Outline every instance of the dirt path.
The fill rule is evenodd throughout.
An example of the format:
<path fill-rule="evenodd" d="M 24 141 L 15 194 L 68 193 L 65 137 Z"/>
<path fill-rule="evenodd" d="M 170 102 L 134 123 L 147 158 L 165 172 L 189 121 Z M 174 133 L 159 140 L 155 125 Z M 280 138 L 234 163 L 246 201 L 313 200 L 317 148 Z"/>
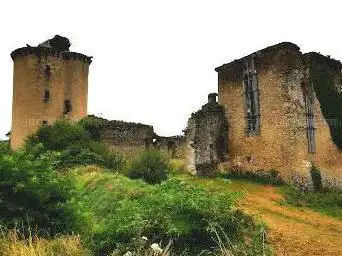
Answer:
<path fill-rule="evenodd" d="M 242 209 L 267 223 L 269 229 L 268 234 L 268 238 L 275 250 L 275 255 L 288 256 L 318 256 L 342 256 L 342 221 L 336 218 L 326 216 L 308 209 L 298 209 L 287 206 L 280 205 L 279 202 L 282 198 L 276 187 L 260 185 L 252 185 L 247 188 L 247 197 L 240 201 L 239 205 Z M 240 190 L 242 185 L 234 182 L 230 185 L 235 186 L 234 190 Z"/>

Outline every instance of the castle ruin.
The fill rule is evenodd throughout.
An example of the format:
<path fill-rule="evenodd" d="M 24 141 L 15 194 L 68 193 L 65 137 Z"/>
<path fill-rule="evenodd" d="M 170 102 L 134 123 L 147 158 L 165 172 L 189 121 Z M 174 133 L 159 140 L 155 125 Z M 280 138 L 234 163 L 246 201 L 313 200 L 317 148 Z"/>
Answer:
<path fill-rule="evenodd" d="M 50 124 L 63 117 L 75 121 L 79 120 L 87 115 L 88 77 L 89 66 L 91 62 L 91 58 L 83 54 L 69 51 L 70 43 L 67 38 L 56 35 L 55 37 L 35 47 L 28 45 L 25 47 L 14 50 L 11 54 L 14 63 L 13 86 L 12 121 L 10 144 L 12 149 L 17 149 L 23 146 L 25 139 L 36 131 L 41 125 Z"/>
<path fill-rule="evenodd" d="M 312 186 L 311 170 L 313 164 L 319 168 L 324 186 L 342 187 L 342 64 L 334 59 L 314 52 L 303 54 L 298 46 L 292 43 L 284 42 L 258 51 L 242 58 L 216 68 L 218 75 L 218 93 L 209 94 L 207 103 L 190 117 L 183 136 L 162 137 L 156 134 L 152 126 L 141 124 L 107 120 L 95 117 L 101 124 L 96 130 L 98 138 L 114 150 L 129 154 L 151 147 L 166 151 L 172 157 L 184 159 L 192 172 L 201 175 L 212 175 L 219 166 L 234 171 L 245 171 L 257 174 L 272 170 L 276 170 L 282 180 L 295 183 L 305 187 Z M 87 115 L 88 72 L 92 57 L 69 51 L 70 43 L 68 39 L 60 36 L 54 38 L 40 44 L 36 47 L 27 46 L 13 51 L 11 55 L 14 63 L 12 131 L 10 141 L 12 149 L 19 149 L 27 136 L 34 133 L 41 125 L 49 124 L 64 117 L 76 122 Z"/>

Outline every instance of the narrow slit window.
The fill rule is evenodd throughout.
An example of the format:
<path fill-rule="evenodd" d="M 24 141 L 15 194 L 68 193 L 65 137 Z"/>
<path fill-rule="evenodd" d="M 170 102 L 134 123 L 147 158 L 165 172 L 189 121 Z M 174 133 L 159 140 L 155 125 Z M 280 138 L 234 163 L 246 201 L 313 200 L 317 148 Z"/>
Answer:
<path fill-rule="evenodd" d="M 214 162 L 214 145 L 212 144 L 209 145 L 210 149 L 210 161 L 213 162 Z"/>
<path fill-rule="evenodd" d="M 63 114 L 67 114 L 71 112 L 72 110 L 72 106 L 70 100 L 65 100 L 64 103 L 64 110 Z"/>
<path fill-rule="evenodd" d="M 50 99 L 50 90 L 45 90 L 44 93 L 44 102 L 47 103 Z"/>
<path fill-rule="evenodd" d="M 48 125 L 48 121 L 47 120 L 43 120 L 42 123 L 44 125 Z"/>
<path fill-rule="evenodd" d="M 50 77 L 51 73 L 51 69 L 50 65 L 46 65 L 45 68 L 45 75 L 48 77 Z"/>
<path fill-rule="evenodd" d="M 246 60 L 245 66 L 243 72 L 243 85 L 245 97 L 245 107 L 246 129 L 246 133 L 248 136 L 259 135 L 260 133 L 260 123 L 259 100 L 259 94 L 257 77 L 257 73 L 255 68 L 254 57 Z"/>
<path fill-rule="evenodd" d="M 312 85 L 310 89 L 309 87 L 309 91 L 305 94 L 305 100 L 306 116 L 307 130 L 308 150 L 309 153 L 314 153 L 316 152 L 315 137 L 314 115 L 313 110 L 313 97 L 312 93 L 313 89 Z"/>

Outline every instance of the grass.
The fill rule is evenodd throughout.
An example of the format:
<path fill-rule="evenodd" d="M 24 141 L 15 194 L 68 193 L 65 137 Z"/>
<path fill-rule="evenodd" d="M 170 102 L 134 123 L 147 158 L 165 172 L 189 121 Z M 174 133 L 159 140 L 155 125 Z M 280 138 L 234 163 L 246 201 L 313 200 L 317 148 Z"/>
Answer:
<path fill-rule="evenodd" d="M 34 237 L 31 235 L 27 238 L 20 234 L 16 229 L 3 231 L 1 236 L 0 234 L 0 256 L 57 256 L 61 255 L 70 256 L 86 256 L 91 255 L 89 251 L 84 247 L 79 236 L 74 235 L 70 236 L 62 236 L 51 239 L 46 239 L 38 237 Z"/>
<path fill-rule="evenodd" d="M 202 251 L 215 246 L 213 238 L 214 233 L 209 226 L 209 222 L 213 222 L 221 227 L 231 239 L 231 243 L 236 244 L 244 243 L 244 238 L 248 237 L 256 241 L 259 236 L 260 228 L 251 217 L 235 209 L 234 205 L 237 199 L 241 198 L 242 194 L 225 189 L 216 189 L 216 183 L 212 184 L 195 182 L 191 176 L 183 175 L 176 175 L 159 185 L 152 186 L 140 180 L 132 180 L 121 175 L 92 166 L 75 170 L 78 182 L 77 187 L 80 192 L 78 197 L 74 199 L 75 207 L 87 217 L 92 227 L 89 243 L 96 254 L 101 255 L 110 253 L 115 249 L 124 254 L 127 250 L 135 251 L 135 241 L 140 237 L 145 236 L 149 238 L 151 242 L 164 243 L 173 240 L 173 249 L 178 255 L 188 249 L 188 255 L 196 255 Z M 261 248 L 260 240 L 253 244 L 245 245 L 252 251 L 256 252 L 256 243 Z"/>
<path fill-rule="evenodd" d="M 318 212 L 334 217 L 342 219 L 342 191 L 328 190 L 320 192 L 303 192 L 296 188 L 288 186 L 283 186 L 280 191 L 284 194 L 285 198 L 284 203 L 298 207 L 306 207 Z"/>

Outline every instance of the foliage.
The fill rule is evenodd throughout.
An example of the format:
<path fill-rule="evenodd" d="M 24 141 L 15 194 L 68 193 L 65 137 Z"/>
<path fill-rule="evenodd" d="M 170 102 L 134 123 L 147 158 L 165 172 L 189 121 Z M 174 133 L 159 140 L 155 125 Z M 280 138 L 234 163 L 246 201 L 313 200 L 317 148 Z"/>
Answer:
<path fill-rule="evenodd" d="M 310 72 L 310 82 L 314 87 L 315 92 L 318 99 L 321 107 L 322 113 L 329 126 L 333 142 L 340 148 L 342 148 L 342 128 L 341 124 L 342 116 L 342 95 L 338 93 L 334 84 L 334 78 L 335 74 L 340 72 L 340 68 L 335 68 L 325 60 L 322 59 L 322 57 L 316 56 L 310 64 L 311 69 Z M 315 59 L 320 57 L 321 59 Z"/>
<path fill-rule="evenodd" d="M 85 249 L 80 240 L 80 236 L 63 236 L 57 237 L 53 239 L 45 239 L 31 234 L 27 237 L 19 232 L 15 229 L 11 230 L 2 230 L 2 234 L 0 237 L 0 256 L 9 256 L 7 255 L 16 256 L 22 255 L 29 256 L 50 256 L 54 255 L 75 256 L 85 256 L 90 255 L 90 252 Z"/>
<path fill-rule="evenodd" d="M 322 189 L 322 179 L 320 171 L 315 165 L 312 165 L 310 172 L 311 173 L 311 177 L 313 182 L 313 186 L 315 191 L 321 191 Z"/>
<path fill-rule="evenodd" d="M 142 179 L 147 182 L 151 184 L 156 184 L 161 182 L 167 179 L 168 173 L 170 168 L 169 164 L 168 159 L 165 155 L 160 152 L 156 150 L 146 150 L 139 154 L 132 162 L 127 171 L 128 177 L 135 179 Z"/>
<path fill-rule="evenodd" d="M 286 203 L 301 207 L 308 207 L 319 212 L 332 216 L 342 218 L 342 191 L 330 190 L 322 190 L 318 192 L 304 192 L 295 187 L 284 187 L 282 190 L 285 196 L 285 201 Z"/>
<path fill-rule="evenodd" d="M 83 147 L 88 145 L 90 141 L 90 134 L 81 126 L 76 123 L 73 123 L 66 120 L 56 121 L 53 125 L 45 125 L 40 127 L 37 132 L 35 136 L 30 138 L 29 140 L 36 140 L 42 144 L 46 150 L 54 150 L 59 151 L 67 149 L 71 145 L 76 145 L 80 147 Z"/>
<path fill-rule="evenodd" d="M 254 235 L 248 245 L 244 243 L 233 243 L 232 240 L 224 230 L 220 226 L 210 223 L 210 229 L 214 235 L 213 239 L 217 245 L 211 250 L 207 250 L 203 251 L 201 255 L 205 255 L 228 256 L 252 256 L 259 255 L 266 256 L 273 255 L 272 252 L 266 243 L 266 230 L 262 227 L 260 227 L 260 232 L 255 237 Z"/>
<path fill-rule="evenodd" d="M 117 170 L 121 169 L 125 164 L 123 159 L 120 155 L 116 154 L 110 150 L 102 143 L 92 140 L 90 133 L 79 124 L 66 121 L 67 120 L 60 120 L 51 125 L 42 126 L 37 132 L 36 135 L 30 137 L 27 141 L 25 147 L 26 152 L 35 156 L 45 155 L 48 152 L 59 152 L 58 156 L 54 164 L 54 168 L 61 169 L 71 167 L 77 165 L 86 165 L 93 164 L 105 167 L 110 169 Z"/>
<path fill-rule="evenodd" d="M 90 133 L 92 139 L 96 141 L 98 141 L 100 140 L 100 136 L 99 129 L 101 127 L 102 123 L 101 119 L 94 116 L 88 116 L 80 120 L 79 124 Z"/>
<path fill-rule="evenodd" d="M 219 193 L 212 193 L 203 186 L 188 181 L 186 177 L 175 177 L 168 180 L 159 185 L 151 186 L 141 181 L 135 181 L 119 175 L 108 173 L 93 173 L 89 175 L 83 175 L 80 179 L 84 179 L 79 188 L 84 192 L 78 197 L 79 207 L 84 207 L 83 211 L 90 211 L 87 216 L 91 216 L 94 226 L 93 249 L 99 254 L 103 255 L 119 248 L 130 249 L 137 237 L 146 236 L 152 241 L 168 243 L 169 239 L 174 239 L 174 250 L 178 252 L 188 249 L 193 253 L 198 252 L 205 248 L 209 248 L 214 245 L 208 222 L 211 221 L 221 226 L 234 241 L 243 241 L 243 237 L 256 228 L 252 219 L 241 212 L 233 209 L 233 205 L 239 194 L 231 192 Z"/>
<path fill-rule="evenodd" d="M 244 179 L 253 181 L 264 184 L 280 185 L 285 184 L 279 175 L 279 172 L 276 170 L 260 170 L 252 172 L 252 171 L 231 170 L 226 174 L 223 176 L 230 178 L 240 179 Z"/>
<path fill-rule="evenodd" d="M 10 152 L 9 141 L 0 141 L 0 155 L 9 153 Z"/>
<path fill-rule="evenodd" d="M 25 152 L 16 152 L 10 155 L 0 155 L 0 222 L 11 228 L 28 222 L 30 225 L 39 227 L 39 232 L 46 234 L 66 233 L 76 229 L 79 221 L 73 211 L 72 206 L 68 204 L 68 200 L 74 195 L 75 191 L 72 177 L 59 174 L 52 169 L 51 158 L 44 156 L 36 159 L 31 155 L 25 154 Z"/>

